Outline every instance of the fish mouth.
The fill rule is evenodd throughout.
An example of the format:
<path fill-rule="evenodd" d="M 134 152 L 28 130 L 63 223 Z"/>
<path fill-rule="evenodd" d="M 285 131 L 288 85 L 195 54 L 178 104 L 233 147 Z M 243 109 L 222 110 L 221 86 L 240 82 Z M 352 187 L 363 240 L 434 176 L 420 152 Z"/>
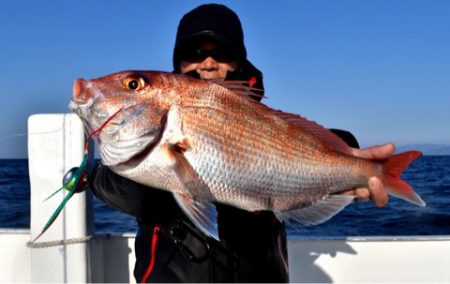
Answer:
<path fill-rule="evenodd" d="M 99 146 L 99 151 L 104 165 L 109 166 L 128 166 L 132 164 L 136 164 L 143 160 L 152 150 L 159 141 L 161 137 L 160 131 L 161 129 L 157 127 L 149 129 L 137 136 L 130 134 L 126 135 L 127 139 L 121 139 L 121 130 L 129 123 L 141 115 L 145 108 L 139 105 L 134 105 L 126 106 L 121 108 L 111 115 L 111 114 L 97 107 L 93 99 L 86 101 L 80 102 L 74 99 L 69 102 L 69 108 L 81 118 L 88 134 L 95 133 L 97 129 L 101 130 L 95 135 Z"/>
<path fill-rule="evenodd" d="M 72 99 L 69 103 L 68 108 L 78 115 L 80 118 L 87 117 L 87 116 L 91 111 L 91 109 L 94 103 L 94 101 L 93 99 L 89 99 L 89 100 L 85 102 L 83 101 L 79 101 Z"/>
<path fill-rule="evenodd" d="M 73 99 L 69 102 L 68 107 L 71 110 L 81 119 L 86 129 L 87 133 L 92 133 L 95 129 L 95 125 L 101 125 L 100 121 L 107 119 L 107 115 L 93 111 L 94 105 L 94 101 L 92 98 L 87 101 L 81 101 Z"/>
<path fill-rule="evenodd" d="M 89 134 L 97 130 L 108 135 L 112 136 L 116 133 L 128 123 L 140 115 L 145 109 L 144 107 L 137 104 L 134 104 L 126 106 L 117 106 L 117 110 L 112 112 L 103 110 L 101 108 L 91 97 L 88 101 L 81 103 L 75 99 L 71 100 L 68 106 L 83 122 L 88 133 Z"/>

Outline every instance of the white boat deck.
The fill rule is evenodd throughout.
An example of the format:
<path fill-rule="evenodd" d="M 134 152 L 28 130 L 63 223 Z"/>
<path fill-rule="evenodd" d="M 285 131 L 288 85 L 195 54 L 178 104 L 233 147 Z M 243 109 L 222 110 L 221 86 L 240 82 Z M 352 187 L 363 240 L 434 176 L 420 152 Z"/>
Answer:
<path fill-rule="evenodd" d="M 431 236 L 429 237 L 383 237 L 336 239 L 321 239 L 317 238 L 296 240 L 289 240 L 288 244 L 289 256 L 290 278 L 291 282 L 300 283 L 390 283 L 397 282 L 434 283 L 450 283 L 450 236 Z M 84 277 L 86 282 L 102 282 L 109 283 L 113 282 L 134 283 L 133 273 L 134 261 L 134 235 L 114 236 L 96 236 L 89 240 L 85 253 L 88 257 L 87 263 L 80 259 L 76 266 L 68 269 L 57 259 L 43 258 L 34 259 L 32 251 L 49 249 L 57 252 L 60 256 L 64 256 L 69 246 L 77 248 L 80 244 L 59 245 L 49 248 L 29 248 L 26 243 L 30 241 L 30 232 L 26 230 L 0 230 L 0 283 L 49 282 L 84 282 L 79 280 Z M 36 261 L 43 271 L 32 272 Z M 80 274 L 87 270 L 87 275 Z M 41 268 L 44 261 L 45 268 Z"/>
<path fill-rule="evenodd" d="M 42 135 L 30 135 L 28 144 L 31 191 L 31 219 L 30 230 L 14 230 L 0 229 L 0 283 L 47 282 L 76 282 L 80 283 L 99 282 L 135 282 L 133 276 L 134 258 L 134 235 L 114 236 L 93 236 L 92 196 L 87 192 L 80 193 L 73 197 L 49 230 L 38 241 L 50 246 L 27 246 L 28 242 L 37 236 L 51 214 L 67 193 L 63 191 L 45 203 L 41 201 L 61 185 L 62 176 L 71 168 L 80 164 L 83 154 L 84 143 L 82 125 L 74 115 L 62 114 L 60 115 L 37 115 L 29 118 L 29 133 L 42 133 Z M 290 280 L 297 283 L 326 282 L 390 283 L 394 282 L 437 283 L 450 283 L 450 236 L 438 236 L 412 237 L 377 237 L 337 239 L 318 238 L 289 240 L 288 245 Z"/>

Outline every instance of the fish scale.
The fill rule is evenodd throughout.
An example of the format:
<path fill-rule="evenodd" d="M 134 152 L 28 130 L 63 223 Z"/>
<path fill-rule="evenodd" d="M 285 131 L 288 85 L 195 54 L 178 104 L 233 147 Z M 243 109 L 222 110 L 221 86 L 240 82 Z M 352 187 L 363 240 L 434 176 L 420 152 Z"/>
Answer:
<path fill-rule="evenodd" d="M 225 126 L 210 120 L 197 118 L 205 116 L 204 112 L 213 117 L 220 117 L 224 113 L 200 106 L 196 107 L 192 106 L 186 109 L 196 109 L 191 112 L 183 109 L 183 130 L 186 136 L 192 143 L 198 154 L 197 158 L 193 157 L 192 164 L 201 177 L 212 176 L 206 180 L 218 201 L 225 202 L 230 202 L 227 195 L 222 199 L 223 192 L 229 190 L 217 186 L 217 183 L 209 184 L 209 180 L 215 180 L 219 177 L 231 176 L 234 178 L 227 181 L 234 190 L 252 200 L 258 197 L 264 200 L 278 198 L 286 199 L 286 195 L 295 195 L 303 184 L 303 190 L 313 190 L 326 189 L 335 184 L 341 185 L 335 187 L 335 192 L 361 185 L 354 182 L 354 178 L 343 172 L 342 164 L 336 159 L 332 160 L 328 159 L 321 162 L 316 158 L 305 159 L 303 147 L 289 151 L 282 151 L 273 144 L 281 144 L 271 137 L 267 137 L 265 131 L 255 127 L 255 123 L 249 122 L 242 125 L 241 132 L 231 131 L 232 121 L 246 115 L 241 108 L 241 113 L 227 113 L 229 125 Z M 224 169 L 226 163 L 235 163 L 244 161 L 244 164 L 235 164 L 236 172 L 231 175 L 224 173 L 219 174 L 213 169 Z M 320 178 L 329 176 L 333 169 L 338 169 L 342 172 L 340 182 L 336 184 L 336 177 L 328 179 Z M 224 138 L 228 141 L 221 144 L 222 155 L 209 155 L 213 150 L 218 148 L 217 142 Z M 256 210 L 270 209 L 261 204 Z M 189 160 L 195 155 L 186 153 Z M 333 167 L 324 167 L 327 163 L 335 165 Z M 252 165 L 252 169 L 248 169 L 247 165 Z M 346 176 L 353 184 L 345 180 Z M 197 142 L 196 137 L 203 138 Z M 341 161 L 348 157 L 342 156 Z M 269 155 L 267 149 L 272 149 Z M 273 170 L 267 171 L 270 166 Z M 266 158 L 270 155 L 271 159 Z"/>

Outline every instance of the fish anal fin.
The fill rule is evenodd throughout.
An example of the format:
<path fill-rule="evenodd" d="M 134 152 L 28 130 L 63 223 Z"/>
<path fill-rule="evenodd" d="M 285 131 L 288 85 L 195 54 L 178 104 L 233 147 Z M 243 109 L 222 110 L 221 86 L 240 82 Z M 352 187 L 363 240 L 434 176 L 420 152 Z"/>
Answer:
<path fill-rule="evenodd" d="M 212 203 L 207 201 L 202 201 L 193 199 L 183 194 L 174 193 L 174 197 L 177 202 L 182 210 L 187 216 L 195 225 L 198 228 L 206 235 L 214 238 L 219 241 L 218 233 L 217 216 L 216 206 Z"/>
<path fill-rule="evenodd" d="M 325 197 L 321 200 L 309 206 L 294 210 L 290 211 L 285 211 L 281 212 L 279 211 L 275 212 L 278 219 L 290 225 L 293 225 L 293 220 L 307 226 L 312 225 L 316 225 L 324 222 L 328 220 L 337 214 L 342 210 L 354 200 L 354 196 L 346 195 L 330 195 Z"/>

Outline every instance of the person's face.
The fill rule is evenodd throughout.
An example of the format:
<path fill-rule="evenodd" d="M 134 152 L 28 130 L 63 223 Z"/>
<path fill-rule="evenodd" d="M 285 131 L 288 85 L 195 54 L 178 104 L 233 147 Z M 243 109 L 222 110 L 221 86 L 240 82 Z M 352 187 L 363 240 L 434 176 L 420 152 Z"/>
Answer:
<path fill-rule="evenodd" d="M 184 56 L 181 56 L 180 69 L 183 74 L 191 71 L 195 71 L 199 74 L 201 79 L 225 79 L 227 72 L 233 72 L 238 68 L 238 64 L 234 58 L 234 61 L 230 54 L 217 43 L 209 40 L 205 40 L 189 47 Z"/>

